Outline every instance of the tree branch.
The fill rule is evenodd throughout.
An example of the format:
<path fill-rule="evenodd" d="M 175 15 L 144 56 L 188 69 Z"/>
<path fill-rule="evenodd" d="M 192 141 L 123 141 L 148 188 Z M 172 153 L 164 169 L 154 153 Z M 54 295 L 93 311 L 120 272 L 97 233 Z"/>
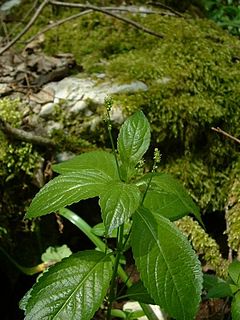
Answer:
<path fill-rule="evenodd" d="M 92 10 L 86 10 L 84 11 L 79 13 L 58 21 L 47 26 L 41 30 L 36 34 L 26 41 L 26 45 L 27 44 L 31 42 L 37 38 L 41 35 L 45 33 L 53 28 L 54 28 L 69 21 L 77 18 L 84 15 L 88 14 L 92 12 Z"/>
<path fill-rule="evenodd" d="M 211 129 L 216 132 L 220 133 L 229 138 L 240 144 L 240 140 L 237 138 L 231 135 L 218 127 L 216 128 L 212 127 Z"/>
<path fill-rule="evenodd" d="M 35 10 L 38 4 L 39 0 L 35 0 L 35 1 L 33 5 L 24 16 L 21 20 L 21 22 L 20 22 L 12 28 L 9 35 L 11 36 L 19 26 L 21 26 L 22 23 L 26 21 L 32 12 L 33 11 Z"/>
<path fill-rule="evenodd" d="M 31 27 L 34 23 L 44 8 L 49 2 L 49 0 L 44 0 L 35 13 L 32 17 L 28 24 L 25 27 L 17 36 L 4 47 L 0 50 L 0 55 L 1 55 L 16 43 Z"/>
<path fill-rule="evenodd" d="M 45 27 L 36 34 L 26 41 L 26 44 L 28 44 L 37 38 L 41 35 L 52 29 L 61 25 L 67 22 L 75 19 L 82 16 L 90 13 L 94 11 L 91 9 L 90 9 L 79 13 L 60 20 L 53 23 Z M 105 10 L 116 11 L 125 12 L 138 13 L 141 11 L 137 10 L 132 10 L 127 8 L 107 7 L 105 7 L 101 8 Z M 150 11 L 144 11 L 144 10 L 140 12 L 142 13 L 149 14 L 164 14 L 157 11 L 153 11 L 149 10 Z"/>
<path fill-rule="evenodd" d="M 24 130 L 11 127 L 10 125 L 0 118 L 0 130 L 1 130 L 7 135 L 11 137 L 11 135 L 14 139 L 24 141 L 37 145 L 39 145 L 47 147 L 56 147 L 55 143 L 51 140 L 47 138 L 40 136 L 33 134 L 35 133 L 24 131 Z"/>
<path fill-rule="evenodd" d="M 183 18 L 185 16 L 172 8 L 164 4 L 163 3 L 150 1 L 151 2 L 146 3 L 153 6 L 158 6 L 164 9 L 166 9 L 178 16 Z"/>
<path fill-rule="evenodd" d="M 103 13 L 103 14 L 108 15 L 119 20 L 131 25 L 136 28 L 141 30 L 144 32 L 152 35 L 159 38 L 163 38 L 163 35 L 153 31 L 132 20 L 121 16 L 117 14 L 103 8 L 95 6 L 88 4 L 71 3 L 49 0 L 49 3 L 53 5 L 60 6 L 75 8 L 78 8 L 87 10 L 91 10 Z"/>

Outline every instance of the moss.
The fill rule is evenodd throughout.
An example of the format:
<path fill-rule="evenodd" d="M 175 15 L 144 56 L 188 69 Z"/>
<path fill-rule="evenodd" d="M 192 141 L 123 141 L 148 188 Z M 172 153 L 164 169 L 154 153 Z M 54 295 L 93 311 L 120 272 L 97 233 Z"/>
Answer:
<path fill-rule="evenodd" d="M 236 253 L 239 260 L 240 256 L 240 236 L 239 232 L 240 228 L 240 161 L 234 166 L 232 172 L 232 177 L 231 182 L 229 186 L 228 199 L 226 207 L 226 222 L 227 226 L 226 233 L 228 237 L 228 242 L 229 248 L 233 249 L 233 254 L 236 255 Z"/>
<path fill-rule="evenodd" d="M 215 240 L 208 235 L 200 226 L 199 224 L 190 217 L 185 217 L 178 221 L 175 222 L 177 226 L 189 239 L 200 258 L 203 264 L 206 268 L 216 272 L 219 277 L 227 278 L 229 261 L 224 259 L 221 254 L 218 245 Z"/>
<path fill-rule="evenodd" d="M 24 174 L 28 175 L 32 177 L 37 167 L 37 164 L 39 160 L 39 155 L 37 151 L 33 150 L 33 144 L 22 142 L 15 144 L 8 144 L 7 148 L 2 156 L 1 163 L 5 177 L 5 182 L 11 179 L 15 176 L 20 174 Z"/>
<path fill-rule="evenodd" d="M 30 143 L 12 141 L 10 142 L 6 136 L 0 131 L 0 139 L 1 143 L 0 152 L 0 173 L 1 179 L 5 182 L 20 174 L 24 174 L 28 175 L 32 177 L 39 159 L 39 154 L 33 147 Z M 21 102 L 17 99 L 12 100 L 6 98 L 1 100 L 0 101 L 0 118 L 8 123 L 15 128 L 20 128 L 23 116 L 21 111 L 22 107 Z"/>
<path fill-rule="evenodd" d="M 22 119 L 22 115 L 20 111 L 21 107 L 20 106 L 20 100 L 18 99 L 11 99 L 5 98 L 1 100 L 0 101 L 0 118 L 15 127 L 19 127 L 21 123 Z"/>
<path fill-rule="evenodd" d="M 163 169 L 174 175 L 178 179 L 180 179 L 195 201 L 202 210 L 203 214 L 205 210 L 209 212 L 213 211 L 224 210 L 225 205 L 226 201 L 226 186 L 229 182 L 228 174 L 230 170 L 228 168 L 227 172 L 221 172 L 212 167 L 208 165 L 201 159 L 192 158 L 186 157 L 182 157 L 165 165 Z"/>

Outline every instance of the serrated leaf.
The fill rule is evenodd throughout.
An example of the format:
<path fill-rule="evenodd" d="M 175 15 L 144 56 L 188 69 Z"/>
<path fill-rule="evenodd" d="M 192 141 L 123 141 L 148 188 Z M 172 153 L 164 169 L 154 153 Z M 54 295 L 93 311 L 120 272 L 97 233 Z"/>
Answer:
<path fill-rule="evenodd" d="M 180 182 L 168 174 L 156 174 L 158 173 L 152 175 L 152 179 L 150 187 L 148 191 L 144 200 L 144 206 L 154 213 L 160 214 L 173 221 L 191 213 L 195 215 L 197 219 L 201 222 L 201 218 L 199 209 Z M 147 185 L 151 175 L 146 175 L 142 181 L 145 181 L 145 185 Z"/>
<path fill-rule="evenodd" d="M 133 216 L 132 236 L 131 240 L 134 258 L 144 284 L 150 294 L 156 303 L 172 317 L 178 320 L 192 320 L 195 316 L 201 299 L 202 279 L 201 265 L 187 239 L 176 227 L 172 222 L 160 215 L 153 215 L 148 209 L 141 207 Z"/>
<path fill-rule="evenodd" d="M 101 171 L 92 169 L 90 170 L 84 169 L 86 170 L 80 170 L 77 172 L 70 173 L 66 175 L 61 175 L 48 182 L 36 195 L 32 201 L 28 210 L 27 211 L 26 218 L 32 218 L 41 216 L 58 210 L 61 208 L 81 200 L 97 196 L 103 191 L 106 186 L 107 182 L 111 181 L 111 177 L 110 177 Z"/>
<path fill-rule="evenodd" d="M 234 283 L 240 285 L 240 261 L 233 261 L 229 266 L 228 268 L 228 272 L 230 276 Z"/>
<path fill-rule="evenodd" d="M 144 115 L 143 112 L 139 111 L 134 114 L 125 121 L 121 128 L 119 133 L 117 145 L 120 158 L 123 165 L 123 168 L 127 177 L 132 170 L 137 164 L 141 159 L 147 150 L 149 146 L 150 142 L 150 127 L 149 123 L 147 119 Z"/>
<path fill-rule="evenodd" d="M 127 290 L 126 295 L 130 300 L 132 300 L 147 304 L 151 304 L 154 305 L 155 303 L 151 296 L 149 294 L 147 290 L 144 286 L 142 282 L 143 281 L 138 281 L 138 282 L 134 284 Z"/>
<path fill-rule="evenodd" d="M 79 319 L 90 320 L 101 304 L 108 288 L 112 272 L 112 263 L 108 256 L 101 252 L 100 251 L 86 251 L 74 254 L 58 263 L 52 267 L 40 277 L 38 281 L 33 287 L 25 307 L 25 320 L 54 320 Z"/>
<path fill-rule="evenodd" d="M 91 151 L 93 152 L 84 153 L 64 162 L 52 166 L 54 171 L 61 174 L 65 174 L 85 169 L 93 169 L 102 171 L 113 179 L 118 179 L 118 172 L 116 162 L 113 154 L 103 151 Z"/>
<path fill-rule="evenodd" d="M 41 259 L 43 262 L 47 263 L 50 261 L 58 262 L 59 261 L 66 257 L 69 257 L 72 253 L 68 246 L 66 245 L 61 245 L 63 246 L 59 246 L 53 247 L 51 246 L 47 248 L 45 252 L 42 254 Z"/>
<path fill-rule="evenodd" d="M 100 199 L 99 203 L 101 208 L 102 213 L 102 217 L 105 227 L 107 234 L 111 234 L 112 231 L 128 220 L 138 207 L 140 203 L 140 191 L 136 185 L 128 184 L 121 182 L 117 181 L 113 181 L 108 184 L 108 188 L 100 195 Z"/>
<path fill-rule="evenodd" d="M 238 292 L 234 297 L 231 304 L 231 310 L 232 320 L 239 320 L 240 318 L 240 292 Z"/>

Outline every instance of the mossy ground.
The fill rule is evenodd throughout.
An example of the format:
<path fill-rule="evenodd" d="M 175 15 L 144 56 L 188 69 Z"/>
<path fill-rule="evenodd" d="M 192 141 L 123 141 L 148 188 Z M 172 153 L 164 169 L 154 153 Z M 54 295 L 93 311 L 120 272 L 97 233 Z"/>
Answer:
<path fill-rule="evenodd" d="M 72 52 L 78 63 L 82 65 L 85 73 L 94 77 L 96 73 L 106 73 L 106 78 L 122 83 L 138 80 L 143 81 L 148 87 L 148 92 L 131 93 L 113 96 L 114 103 L 122 106 L 125 114 L 128 115 L 141 108 L 151 123 L 152 133 L 152 150 L 157 146 L 162 154 L 162 166 L 160 170 L 168 170 L 182 181 L 205 214 L 214 211 L 224 212 L 235 169 L 239 160 L 239 148 L 235 142 L 213 132 L 210 127 L 220 127 L 238 138 L 240 134 L 240 110 L 239 106 L 240 88 L 240 40 L 230 35 L 212 22 L 205 19 L 192 19 L 189 15 L 184 18 L 156 15 L 126 15 L 126 16 L 163 35 L 163 39 L 156 38 L 119 21 L 99 13 L 92 13 L 61 26 L 46 33 L 43 50 L 48 54 L 63 52 Z M 78 10 L 64 8 L 57 10 L 48 6 L 39 18 L 37 22 L 25 36 L 24 41 L 40 30 L 50 21 L 54 21 L 78 12 Z M 107 139 L 100 127 L 101 137 L 101 146 Z M 78 131 L 73 128 L 73 141 Z"/>

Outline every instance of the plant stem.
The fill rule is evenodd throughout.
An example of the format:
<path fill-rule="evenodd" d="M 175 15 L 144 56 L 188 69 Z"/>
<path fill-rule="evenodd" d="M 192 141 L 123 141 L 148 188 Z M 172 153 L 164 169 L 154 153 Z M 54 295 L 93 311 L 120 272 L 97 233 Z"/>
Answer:
<path fill-rule="evenodd" d="M 95 244 L 97 248 L 104 252 L 106 251 L 106 244 L 97 236 L 92 232 L 92 228 L 80 217 L 77 214 L 70 210 L 66 208 L 63 208 L 59 210 L 59 214 L 64 217 L 71 222 L 77 227 Z M 125 281 L 129 287 L 133 284 L 128 280 L 128 276 L 123 269 L 122 269 L 120 265 L 118 269 L 118 274 L 124 283 Z M 110 257 L 113 263 L 114 263 L 115 259 L 114 256 L 110 255 Z"/>
<path fill-rule="evenodd" d="M 1 246 L 0 248 L 0 255 L 2 254 L 19 270 L 23 273 L 30 276 L 35 274 L 38 273 L 42 272 L 46 267 L 44 263 L 42 263 L 32 267 L 25 267 L 17 263 Z"/>
<path fill-rule="evenodd" d="M 108 299 L 109 299 L 109 301 L 107 313 L 107 320 L 111 320 L 112 303 L 116 297 L 116 278 L 118 273 L 118 269 L 120 265 L 120 260 L 122 252 L 123 242 L 124 229 L 124 225 L 121 225 L 118 229 L 117 246 L 116 255 L 114 263 L 114 267 L 112 277 L 111 282 Z"/>
<path fill-rule="evenodd" d="M 107 98 L 106 97 L 105 102 L 107 113 L 107 120 L 106 118 L 107 124 L 108 134 L 110 138 L 111 146 L 114 156 L 117 167 L 118 173 L 120 180 L 122 180 L 121 177 L 120 169 L 117 157 L 116 151 L 112 134 L 112 125 L 110 113 L 112 106 L 112 102 L 111 98 Z"/>
<path fill-rule="evenodd" d="M 147 186 L 145 190 L 142 198 L 141 205 L 143 205 L 144 201 L 150 186 L 152 179 L 153 175 L 152 177 L 152 173 L 150 177 L 151 178 L 149 178 Z"/>

